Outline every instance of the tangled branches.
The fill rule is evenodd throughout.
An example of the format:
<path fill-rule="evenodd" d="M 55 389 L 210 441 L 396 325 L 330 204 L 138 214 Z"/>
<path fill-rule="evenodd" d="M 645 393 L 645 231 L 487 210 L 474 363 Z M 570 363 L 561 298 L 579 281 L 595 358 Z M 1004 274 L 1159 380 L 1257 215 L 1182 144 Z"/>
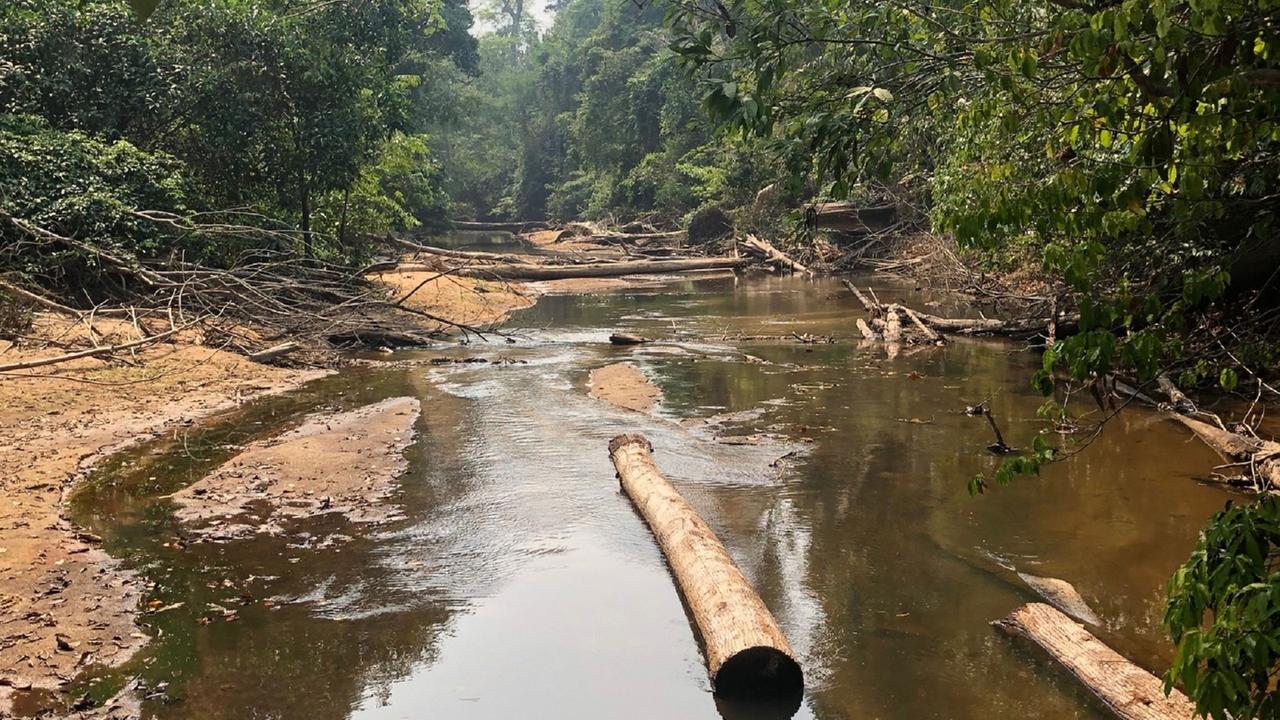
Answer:
<path fill-rule="evenodd" d="M 227 347 L 251 355 L 282 341 L 340 346 L 397 346 L 425 344 L 450 328 L 481 335 L 486 331 L 424 312 L 388 298 L 385 289 L 363 277 L 360 268 L 300 256 L 278 248 L 277 231 L 232 224 L 202 224 L 192 218 L 156 213 L 135 214 L 178 232 L 217 237 L 255 238 L 258 242 L 220 267 L 186 261 L 181 257 L 143 259 L 107 250 L 100 245 L 60 234 L 0 211 L 0 221 L 10 224 L 38 246 L 59 246 L 86 254 L 114 290 L 114 306 L 72 307 L 13 280 L 0 279 L 0 290 L 20 302 L 62 314 L 86 318 L 109 315 L 131 318 L 141 334 L 151 337 L 193 327 Z M 163 330 L 143 327 L 158 320 Z"/>

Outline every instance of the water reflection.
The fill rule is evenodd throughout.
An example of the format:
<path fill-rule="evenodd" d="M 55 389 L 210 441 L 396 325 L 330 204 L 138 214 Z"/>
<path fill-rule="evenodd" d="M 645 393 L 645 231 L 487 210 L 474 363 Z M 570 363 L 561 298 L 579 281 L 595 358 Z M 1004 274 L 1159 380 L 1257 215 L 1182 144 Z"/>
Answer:
<path fill-rule="evenodd" d="M 212 429 L 144 449 L 101 473 L 102 482 L 78 498 L 76 514 L 156 583 L 156 597 L 183 607 L 146 618 L 159 638 L 148 655 L 116 677 L 139 673 L 169 699 L 146 704 L 150 717 L 741 718 L 1064 718 L 1101 716 L 1086 694 L 1031 652 L 992 633 L 987 624 L 1032 597 L 1000 573 L 996 558 L 1029 573 L 1069 579 L 1098 612 L 1105 640 L 1150 668 L 1168 661 L 1168 646 L 1158 627 L 1163 582 L 1225 496 L 1189 479 L 1215 460 L 1177 428 L 1137 412 L 1125 415 L 1087 453 L 976 501 L 964 492 L 966 478 L 994 466 L 985 425 L 959 411 L 986 397 L 1008 436 L 1019 441 L 1041 426 L 1026 378 L 1037 359 L 996 344 L 970 342 L 887 357 L 882 348 L 849 342 L 857 309 L 834 282 L 770 278 L 746 281 L 729 278 L 578 298 L 549 297 L 519 319 L 527 338 L 514 347 L 468 347 L 466 354 L 500 354 L 528 364 L 352 371 L 293 396 L 266 401 Z M 424 411 L 400 497 L 407 519 L 337 547 L 316 548 L 341 525 L 317 523 L 286 535 L 216 545 L 190 542 L 155 496 L 197 478 L 251 438 L 274 433 L 315 407 L 352 406 L 396 394 L 421 397 Z M 616 485 L 605 442 L 623 430 L 647 433 L 659 464 L 715 529 L 781 624 L 805 664 L 807 694 L 780 708 L 725 703 L 712 697 L 694 633 L 653 539 Z M 649 372 L 666 393 L 659 417 L 615 411 L 584 395 L 589 368 L 625 357 Z M 613 348 L 604 339 L 618 329 L 663 339 L 658 347 Z M 791 333 L 842 336 L 846 342 L 808 346 L 788 339 Z M 907 288 L 880 286 L 880 299 L 928 302 Z M 213 608 L 235 608 L 234 621 Z"/>

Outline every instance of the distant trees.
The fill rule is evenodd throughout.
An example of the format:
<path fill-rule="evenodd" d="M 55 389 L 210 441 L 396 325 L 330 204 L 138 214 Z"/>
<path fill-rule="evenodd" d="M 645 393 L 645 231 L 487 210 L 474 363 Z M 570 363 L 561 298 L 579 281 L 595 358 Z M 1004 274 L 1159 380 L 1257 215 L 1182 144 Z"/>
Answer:
<path fill-rule="evenodd" d="M 53 144 L 60 133 L 82 153 L 128 152 L 172 173 L 151 172 L 147 178 L 157 186 L 146 204 L 112 179 L 98 187 L 119 219 L 132 210 L 197 211 L 236 209 L 242 217 L 274 218 L 297 226 L 302 253 L 344 256 L 364 252 L 349 240 L 362 233 L 379 233 L 441 218 L 445 209 L 428 139 L 422 134 L 453 100 L 444 77 L 475 71 L 478 60 L 469 11 L 463 0 L 373 0 L 357 3 L 315 3 L 167 0 L 141 25 L 120 1 L 16 0 L 0 9 L 0 102 L 6 139 L 21 145 L 33 132 Z M 29 199 L 26 214 L 67 230 L 86 231 L 70 216 L 54 211 L 56 197 L 37 198 L 20 186 L 32 177 L 0 176 L 0 193 Z M 93 177 L 88 168 L 107 160 L 91 156 L 84 172 L 27 166 L 23 172 L 49 175 L 39 186 L 69 191 Z M 130 238 L 113 233 L 91 239 L 119 244 Z M 161 191 L 170 185 L 184 187 L 180 202 Z M 145 255 L 160 250 L 138 242 L 134 249 Z M 17 231 L 4 227 L 6 240 Z"/>

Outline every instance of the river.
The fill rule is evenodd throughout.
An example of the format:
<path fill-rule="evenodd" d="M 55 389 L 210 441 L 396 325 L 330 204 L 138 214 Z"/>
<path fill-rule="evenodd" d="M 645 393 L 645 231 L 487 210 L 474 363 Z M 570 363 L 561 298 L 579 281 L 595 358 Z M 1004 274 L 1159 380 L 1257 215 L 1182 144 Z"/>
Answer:
<path fill-rule="evenodd" d="M 397 359 L 479 356 L 504 363 L 356 368 L 119 456 L 101 468 L 73 499 L 73 518 L 106 538 L 108 550 L 148 578 L 158 611 L 142 619 L 156 639 L 130 666 L 94 677 L 85 687 L 100 697 L 137 675 L 152 697 L 143 707 L 155 718 L 776 718 L 777 710 L 719 704 L 711 693 L 694 632 L 651 534 L 618 487 L 605 445 L 618 432 L 641 431 L 652 439 L 658 464 L 711 524 L 773 612 L 802 659 L 807 685 L 796 718 L 1105 718 L 1088 693 L 1029 646 L 994 633 L 989 623 L 1034 597 L 1008 568 L 1072 582 L 1103 620 L 1095 632 L 1123 654 L 1150 668 L 1164 668 L 1171 651 L 1160 626 L 1165 580 L 1188 553 L 1202 524 L 1229 496 L 1198 481 L 1218 460 L 1183 430 L 1139 409 L 1123 413 L 1085 451 L 1035 476 L 971 499 L 965 481 L 1000 462 L 985 451 L 991 430 L 963 408 L 986 399 L 1011 444 L 1024 444 L 1043 424 L 1028 378 L 1040 359 L 1013 344 L 974 340 L 886 355 L 885 348 L 857 342 L 851 320 L 862 311 L 833 279 L 720 277 L 666 282 L 580 296 L 549 296 L 514 318 L 504 337 L 449 350 L 401 352 Z M 308 536 L 264 537 L 221 543 L 192 541 L 161 497 L 212 470 L 245 442 L 279 433 L 316 409 L 352 407 L 395 395 L 420 397 L 424 411 L 397 499 L 405 518 L 370 531 L 352 531 L 337 520 L 315 521 Z M 625 358 L 643 369 L 664 392 L 653 415 L 615 409 L 586 395 L 589 370 Z M 869 279 L 881 297 L 933 308 L 941 299 L 884 279 Z M 639 347 L 611 347 L 606 336 L 617 329 L 660 339 Z M 791 334 L 837 337 L 834 343 L 801 343 Z M 233 621 L 209 616 L 213 607 L 234 609 Z M 335 532 L 355 538 L 332 546 L 322 540 Z"/>

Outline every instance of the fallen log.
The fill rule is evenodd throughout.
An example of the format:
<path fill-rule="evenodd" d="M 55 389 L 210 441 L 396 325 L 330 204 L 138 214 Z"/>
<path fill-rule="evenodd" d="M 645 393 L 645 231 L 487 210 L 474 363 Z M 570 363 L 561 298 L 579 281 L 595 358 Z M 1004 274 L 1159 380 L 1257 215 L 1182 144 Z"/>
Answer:
<path fill-rule="evenodd" d="M 152 336 L 129 342 L 119 344 L 103 346 L 53 357 L 36 359 L 0 365 L 0 372 L 8 372 L 36 368 L 84 358 L 106 355 L 161 341 L 190 326 L 185 325 Z"/>
<path fill-rule="evenodd" d="M 266 362 L 292 352 L 300 347 L 300 343 L 290 341 L 249 354 L 248 358 L 255 362 Z"/>
<path fill-rule="evenodd" d="M 743 248 L 761 257 L 779 269 L 787 269 L 797 273 L 812 274 L 808 268 L 780 251 L 770 243 L 753 235 L 747 235 L 745 240 L 739 243 Z"/>
<path fill-rule="evenodd" d="M 1250 475 L 1264 482 L 1266 486 L 1260 489 L 1271 492 L 1280 490 L 1280 443 L 1256 439 L 1222 429 L 1205 422 L 1188 417 L 1179 413 L 1169 413 L 1172 417 L 1186 426 L 1225 460 L 1250 471 Z"/>
<path fill-rule="evenodd" d="M 839 201 L 835 202 L 817 203 L 805 207 L 805 224 L 812 229 L 864 233 L 883 230 L 893 225 L 897 217 L 896 206 L 889 204 L 880 206 L 860 207 L 850 202 Z"/>
<path fill-rule="evenodd" d="M 648 338 L 626 333 L 614 333 L 609 336 L 610 343 L 616 345 L 633 345 L 644 344 L 652 341 Z"/>
<path fill-rule="evenodd" d="M 855 321 L 857 327 L 865 340 L 879 340 L 880 338 L 878 334 L 861 318 L 857 318 Z"/>
<path fill-rule="evenodd" d="M 897 305 L 890 305 L 886 310 L 886 316 L 884 332 L 884 342 L 892 344 L 900 343 L 902 339 L 902 332 L 901 321 L 896 309 Z"/>
<path fill-rule="evenodd" d="M 486 252 L 482 251 L 467 251 L 424 245 L 388 235 L 377 239 L 381 242 L 392 247 L 414 253 L 420 253 L 455 259 L 461 259 L 500 262 L 520 262 L 522 258 L 518 255 Z"/>
<path fill-rule="evenodd" d="M 925 336 L 928 340 L 938 343 L 945 342 L 940 335 L 926 325 L 915 311 L 905 306 L 895 305 L 895 308 L 902 311 Z"/>
<path fill-rule="evenodd" d="M 503 222 L 471 221 L 453 221 L 453 227 L 458 230 L 509 232 L 518 234 L 536 230 L 547 230 L 553 228 L 552 224 L 546 221 L 525 221 Z"/>
<path fill-rule="evenodd" d="M 653 532 L 663 552 L 703 640 L 707 664 L 715 692 L 723 696 L 798 696 L 803 688 L 803 674 L 791 648 L 775 620 L 707 524 L 653 464 L 651 443 L 640 434 L 615 436 L 608 448 L 623 488 Z"/>
<path fill-rule="evenodd" d="M 596 263 L 568 266 L 550 266 L 527 263 L 511 263 L 459 269 L 454 274 L 465 276 L 514 280 L 549 280 L 573 278 L 608 277 L 641 274 L 654 274 L 738 268 L 749 263 L 747 259 L 727 257 L 710 257 L 675 260 L 645 261 L 627 261 L 604 263 Z"/>
<path fill-rule="evenodd" d="M 1044 603 L 1030 603 L 992 624 L 1004 632 L 1031 640 L 1070 672 L 1122 720 L 1193 720 L 1196 716 L 1194 705 L 1183 693 L 1175 689 L 1167 697 L 1164 693 L 1162 680 L 1117 653 L 1060 611 Z"/>
<path fill-rule="evenodd" d="M 1170 380 L 1166 374 L 1162 373 L 1157 376 L 1157 385 L 1168 397 L 1174 408 L 1181 413 L 1195 413 L 1197 409 L 1195 403 L 1187 396 Z"/>

